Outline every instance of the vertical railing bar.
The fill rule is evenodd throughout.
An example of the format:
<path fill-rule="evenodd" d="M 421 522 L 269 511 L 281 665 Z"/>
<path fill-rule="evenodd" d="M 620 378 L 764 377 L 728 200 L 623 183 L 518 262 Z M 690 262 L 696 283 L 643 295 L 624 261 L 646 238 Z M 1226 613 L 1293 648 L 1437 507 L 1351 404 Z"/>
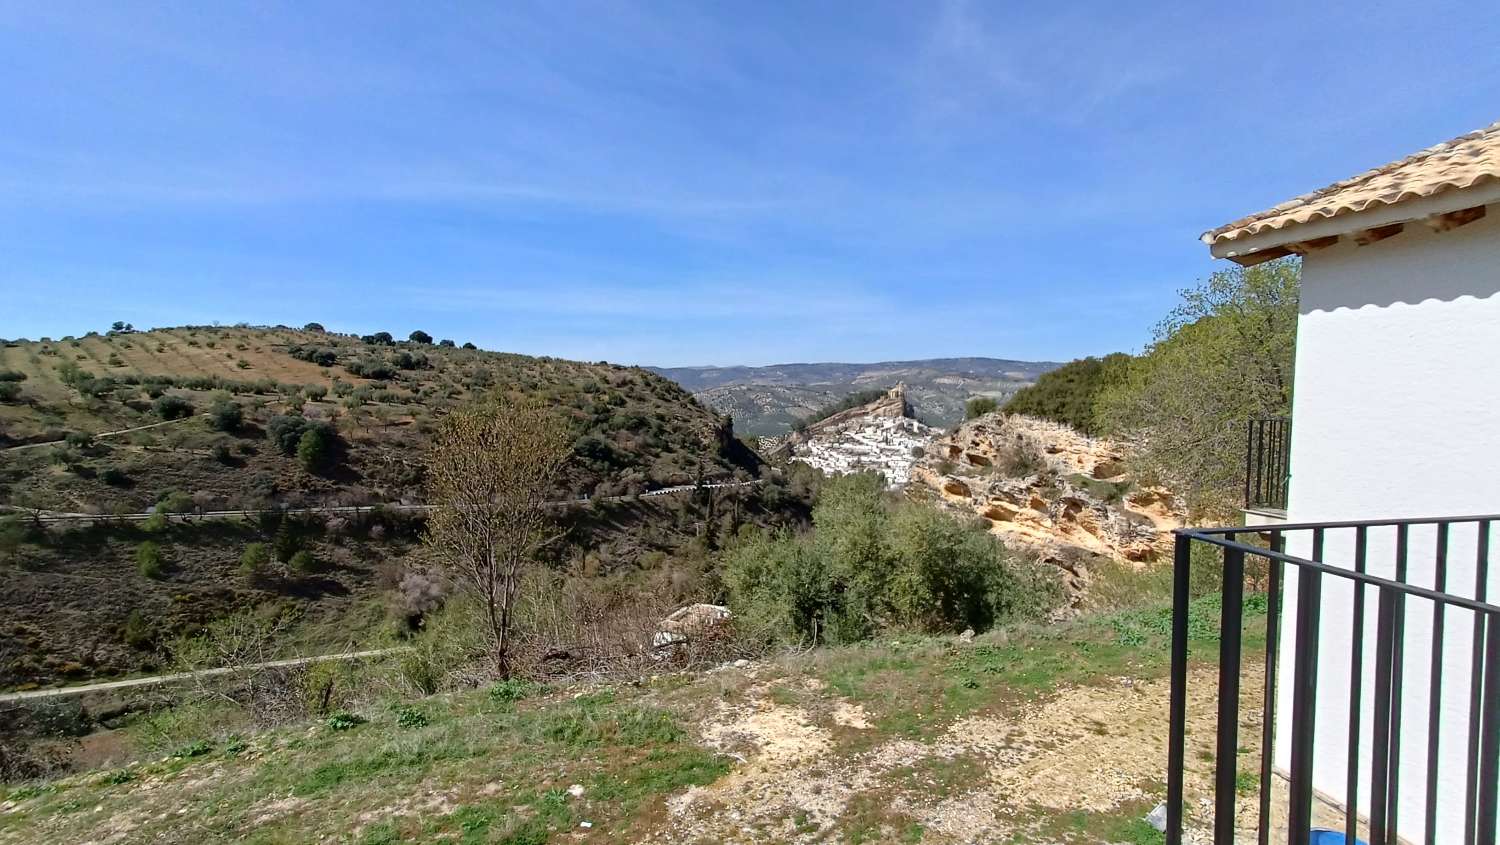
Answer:
<path fill-rule="evenodd" d="M 1186 694 L 1188 647 L 1188 616 L 1190 573 L 1190 538 L 1178 534 L 1174 544 L 1173 605 L 1171 646 L 1171 678 L 1169 708 L 1169 730 L 1166 845 L 1182 845 L 1186 719 Z"/>
<path fill-rule="evenodd" d="M 1469 712 L 1466 796 L 1465 805 L 1465 845 L 1475 845 L 1476 821 L 1479 779 L 1479 749 L 1482 679 L 1486 620 L 1486 616 L 1476 611 L 1473 624 Z M 1485 520 L 1477 524 L 1475 584 L 1474 598 L 1479 601 L 1485 601 L 1487 593 L 1490 521 Z"/>
<path fill-rule="evenodd" d="M 1225 548 L 1223 554 L 1223 584 L 1221 596 L 1219 670 L 1214 802 L 1214 845 L 1230 845 L 1234 842 L 1241 651 L 1241 636 L 1243 621 L 1244 552 L 1238 549 Z"/>
<path fill-rule="evenodd" d="M 1275 721 L 1274 704 L 1276 688 L 1277 662 L 1279 658 L 1279 620 L 1281 604 L 1281 573 L 1283 564 L 1279 560 L 1268 559 L 1266 655 L 1262 727 L 1261 759 L 1258 819 L 1258 845 L 1269 845 L 1270 827 L 1270 811 L 1273 771 Z M 1281 531 L 1272 531 L 1270 537 L 1270 548 L 1276 552 L 1284 552 L 1284 540 Z"/>
<path fill-rule="evenodd" d="M 1392 662 L 1395 598 L 1393 588 L 1379 587 L 1377 595 L 1378 600 L 1375 669 L 1375 685 L 1372 692 L 1374 707 L 1372 730 L 1372 776 L 1370 806 L 1370 842 L 1376 845 L 1386 845 L 1389 841 L 1388 824 L 1390 756 L 1391 704 Z"/>
<path fill-rule="evenodd" d="M 1256 485 L 1255 493 L 1257 506 L 1265 505 L 1264 476 L 1264 469 L 1265 451 L 1264 447 L 1265 429 L 1264 425 L 1257 425 L 1255 439 L 1255 453 L 1254 457 Z"/>
<path fill-rule="evenodd" d="M 1484 681 L 1484 700 L 1480 743 L 1481 769 L 1479 781 L 1482 786 L 1478 803 L 1477 838 L 1478 843 L 1495 843 L 1497 831 L 1496 808 L 1496 785 L 1500 780 L 1500 620 L 1491 612 L 1485 622 L 1486 634 Z"/>
<path fill-rule="evenodd" d="M 1257 421 L 1252 418 L 1247 420 L 1245 466 L 1245 480 L 1244 484 L 1245 504 L 1247 508 L 1253 507 L 1257 504 L 1254 499 L 1252 492 L 1254 482 L 1252 468 Z"/>
<path fill-rule="evenodd" d="M 1364 635 L 1365 585 L 1354 583 L 1354 599 L 1351 625 L 1352 633 L 1347 777 L 1346 782 L 1346 843 L 1354 843 L 1357 838 L 1359 777 L 1359 758 L 1361 723 L 1361 697 L 1363 674 L 1363 645 Z M 1366 572 L 1368 531 L 1367 526 L 1357 526 L 1355 541 L 1355 570 L 1359 573 Z"/>
<path fill-rule="evenodd" d="M 1321 573 L 1307 568 L 1299 570 L 1292 715 L 1291 764 L 1289 791 L 1288 845 L 1305 845 L 1307 833 L 1312 827 L 1312 773 L 1316 706 Z"/>
<path fill-rule="evenodd" d="M 1389 843 L 1395 843 L 1399 836 L 1399 806 L 1401 763 L 1401 735 L 1403 704 L 1404 649 L 1404 630 L 1406 593 L 1399 590 L 1395 597 L 1391 669 L 1392 675 L 1391 690 L 1390 765 L 1387 819 Z M 1407 583 L 1409 538 L 1409 524 L 1402 523 L 1397 525 L 1396 565 L 1395 580 L 1403 585 Z"/>
<path fill-rule="evenodd" d="M 1440 748 L 1440 717 L 1445 608 L 1442 602 L 1434 601 L 1431 653 L 1428 728 L 1424 842 L 1428 845 L 1436 845 L 1438 779 L 1438 756 Z M 1447 577 L 1447 560 L 1450 524 L 1444 521 L 1437 525 L 1434 579 L 1434 591 L 1445 592 Z"/>

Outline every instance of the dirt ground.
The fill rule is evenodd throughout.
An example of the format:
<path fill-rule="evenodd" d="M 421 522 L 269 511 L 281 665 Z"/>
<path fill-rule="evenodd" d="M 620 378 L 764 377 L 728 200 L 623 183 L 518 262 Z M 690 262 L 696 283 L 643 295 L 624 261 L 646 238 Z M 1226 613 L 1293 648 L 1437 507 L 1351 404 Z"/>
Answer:
<path fill-rule="evenodd" d="M 788 696 L 787 680 L 756 683 L 736 703 L 724 703 L 700 728 L 702 742 L 744 761 L 727 776 L 669 799 L 667 817 L 654 842 L 735 842 L 914 841 L 951 843 L 1065 841 L 1110 841 L 1097 829 L 1114 816 L 1125 822 L 1141 817 L 1162 798 L 1167 748 L 1168 681 L 1120 678 L 1110 685 L 1072 687 L 1014 715 L 976 715 L 957 720 L 928 742 L 904 737 L 869 737 L 871 723 L 860 705 L 842 700 L 812 678 L 798 682 L 814 695 Z M 1216 695 L 1216 670 L 1202 668 L 1189 676 L 1188 804 L 1200 808 L 1211 793 Z M 1242 679 L 1241 771 L 1254 771 L 1260 744 L 1259 701 L 1264 676 L 1252 671 Z M 851 838 L 851 817 L 869 816 L 868 833 Z M 1081 819 L 1075 831 L 1059 830 L 1059 817 Z"/>

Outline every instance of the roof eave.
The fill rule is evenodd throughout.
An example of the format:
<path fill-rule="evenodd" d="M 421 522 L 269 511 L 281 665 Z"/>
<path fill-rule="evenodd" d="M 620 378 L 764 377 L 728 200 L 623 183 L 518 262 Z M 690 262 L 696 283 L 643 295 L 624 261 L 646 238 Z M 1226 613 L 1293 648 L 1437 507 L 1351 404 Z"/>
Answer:
<path fill-rule="evenodd" d="M 1433 218 L 1474 207 L 1500 203 L 1500 182 L 1491 180 L 1471 188 L 1447 190 L 1433 195 L 1392 204 L 1378 204 L 1357 212 L 1348 212 L 1329 217 L 1318 217 L 1302 223 L 1289 223 L 1280 227 L 1231 238 L 1218 238 L 1211 231 L 1200 237 L 1215 258 L 1225 258 L 1247 265 L 1299 251 L 1294 247 L 1311 242 L 1333 243 L 1328 240 L 1397 224 Z"/>

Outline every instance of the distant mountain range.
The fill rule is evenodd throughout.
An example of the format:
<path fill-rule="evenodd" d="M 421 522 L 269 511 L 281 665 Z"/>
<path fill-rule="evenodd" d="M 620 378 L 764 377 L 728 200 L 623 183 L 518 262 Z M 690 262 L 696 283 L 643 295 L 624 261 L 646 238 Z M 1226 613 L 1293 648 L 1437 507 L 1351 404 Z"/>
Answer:
<path fill-rule="evenodd" d="M 964 405 L 971 398 L 984 395 L 1002 402 L 1060 363 L 972 357 L 865 363 L 798 363 L 763 366 L 648 368 L 677 382 L 708 406 L 733 416 L 737 433 L 760 436 L 785 434 L 799 419 L 850 394 L 877 388 L 887 389 L 903 382 L 918 418 L 934 426 L 949 426 L 963 419 Z"/>

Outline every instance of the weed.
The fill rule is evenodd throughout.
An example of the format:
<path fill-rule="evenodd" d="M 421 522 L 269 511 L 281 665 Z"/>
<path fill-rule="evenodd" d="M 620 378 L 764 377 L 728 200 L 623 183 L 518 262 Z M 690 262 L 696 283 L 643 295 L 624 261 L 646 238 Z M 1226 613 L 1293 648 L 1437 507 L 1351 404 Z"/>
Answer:
<path fill-rule="evenodd" d="M 326 726 L 331 730 L 337 732 L 350 730 L 366 723 L 368 720 L 356 714 L 340 712 L 331 715 L 325 721 Z"/>
<path fill-rule="evenodd" d="M 431 723 L 430 718 L 420 710 L 407 706 L 399 706 L 395 711 L 397 726 L 410 729 L 426 727 Z"/>
<path fill-rule="evenodd" d="M 181 747 L 170 755 L 175 759 L 189 759 L 207 755 L 213 751 L 213 745 L 206 740 L 198 740 Z"/>
<path fill-rule="evenodd" d="M 120 769 L 106 774 L 99 779 L 98 785 L 119 785 L 127 783 L 136 779 L 136 774 L 128 769 Z"/>
<path fill-rule="evenodd" d="M 539 694 L 545 691 L 545 686 L 534 682 L 520 679 L 507 679 L 494 684 L 489 690 L 489 696 L 492 701 L 500 703 L 511 704 Z"/>

